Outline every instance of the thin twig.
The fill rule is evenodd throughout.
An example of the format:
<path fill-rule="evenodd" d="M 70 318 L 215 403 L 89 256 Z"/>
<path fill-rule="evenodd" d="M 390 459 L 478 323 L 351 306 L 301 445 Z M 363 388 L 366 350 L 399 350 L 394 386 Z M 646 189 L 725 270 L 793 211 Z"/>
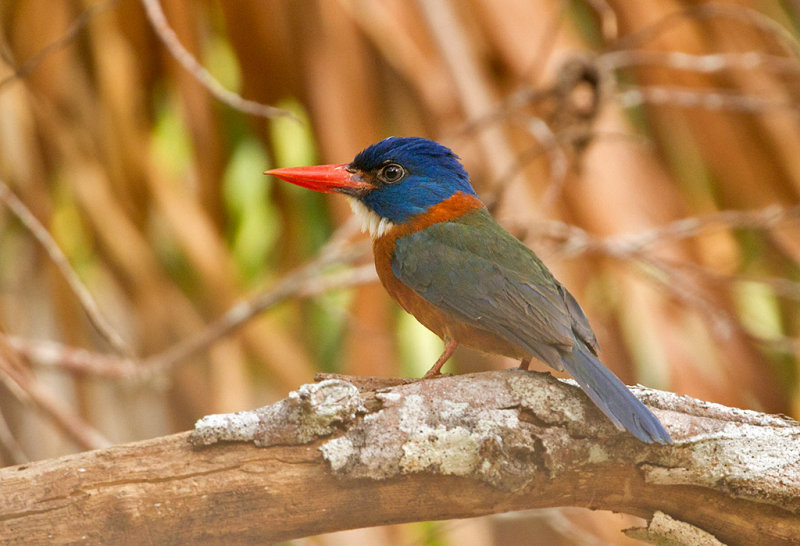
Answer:
<path fill-rule="evenodd" d="M 290 111 L 243 98 L 238 94 L 226 88 L 210 74 L 183 45 L 176 34 L 169 25 L 158 0 L 142 0 L 147 16 L 159 38 L 176 61 L 180 64 L 219 101 L 241 112 L 267 118 L 288 117 L 299 122 L 299 118 Z"/>
<path fill-rule="evenodd" d="M 697 310 L 701 315 L 705 315 L 711 327 L 711 333 L 723 340 L 727 340 L 736 332 L 742 332 L 741 323 L 727 310 L 721 307 L 715 302 L 701 293 L 697 284 L 692 282 L 683 271 L 674 267 L 665 260 L 645 252 L 637 252 L 635 260 L 639 263 L 653 270 L 648 272 L 650 278 L 654 280 L 679 301 L 687 308 Z"/>
<path fill-rule="evenodd" d="M 144 378 L 163 375 L 170 367 L 196 353 L 207 348 L 223 337 L 229 335 L 242 327 L 260 313 L 300 293 L 309 296 L 334 287 L 331 283 L 320 282 L 323 272 L 327 267 L 352 263 L 364 256 L 369 246 L 365 243 L 348 244 L 349 239 L 357 230 L 357 222 L 352 218 L 334 232 L 328 242 L 322 247 L 313 261 L 287 275 L 273 287 L 251 299 L 235 305 L 215 321 L 190 337 L 174 345 L 162 352 L 147 358 L 140 370 Z M 341 274 L 339 278 L 340 284 L 334 288 L 343 288 L 365 282 L 363 271 L 354 275 Z"/>
<path fill-rule="evenodd" d="M 718 111 L 732 111 L 753 114 L 758 114 L 773 110 L 789 110 L 794 111 L 800 109 L 800 104 L 790 100 L 780 100 L 764 97 L 744 95 L 733 92 L 715 91 L 716 92 L 673 86 L 643 86 L 618 92 L 616 98 L 624 108 L 629 108 L 639 106 L 645 103 L 660 105 L 668 105 L 686 108 L 700 108 Z"/>
<path fill-rule="evenodd" d="M 614 10 L 606 0 L 586 0 L 589 5 L 594 9 L 601 21 L 601 31 L 603 38 L 606 43 L 611 43 L 617 39 L 619 35 L 619 25 L 617 16 Z"/>
<path fill-rule="evenodd" d="M 641 232 L 607 237 L 598 237 L 576 226 L 555 221 L 545 222 L 546 229 L 541 232 L 562 242 L 564 252 L 572 256 L 589 253 L 612 257 L 619 260 L 636 261 L 665 275 L 649 275 L 680 300 L 700 310 L 710 319 L 715 333 L 723 338 L 729 336 L 738 323 L 727 313 L 692 288 L 681 269 L 653 255 L 646 249 L 654 245 L 684 239 L 714 228 L 739 229 L 743 228 L 768 230 L 787 222 L 800 220 L 800 206 L 785 208 L 772 205 L 762 209 L 745 211 L 730 210 L 704 216 L 688 218 Z M 797 297 L 797 286 L 775 283 L 773 279 L 770 284 L 780 288 L 782 292 L 790 293 L 790 297 Z M 758 340 L 768 343 L 772 340 Z"/>
<path fill-rule="evenodd" d="M 526 129 L 539 144 L 548 157 L 550 168 L 549 182 L 540 201 L 541 208 L 547 210 L 552 206 L 562 191 L 567 177 L 569 164 L 567 156 L 559 141 L 558 135 L 554 134 L 549 124 L 540 118 L 531 116 L 525 124 Z"/>
<path fill-rule="evenodd" d="M 134 351 L 113 328 L 103 315 L 88 289 L 81 281 L 61 249 L 47 230 L 4 181 L 0 180 L 0 199 L 38 241 L 59 270 L 78 299 L 90 322 L 101 336 L 109 343 L 114 350 L 123 355 L 130 357 L 134 356 Z"/>
<path fill-rule="evenodd" d="M 644 253 L 636 259 L 664 274 L 651 276 L 681 302 L 688 307 L 697 309 L 707 317 L 712 327 L 711 332 L 723 340 L 728 339 L 734 332 L 769 350 L 791 354 L 800 354 L 800 341 L 788 336 L 772 335 L 765 337 L 750 331 L 728 311 L 722 308 L 713 301 L 700 294 L 688 277 L 693 274 L 708 284 L 715 285 L 721 283 L 730 284 L 736 282 L 747 281 L 768 284 L 778 295 L 797 300 L 800 296 L 800 284 L 785 279 L 765 278 L 743 275 L 723 275 L 689 262 L 674 262 L 649 256 L 643 261 Z"/>
<path fill-rule="evenodd" d="M 25 366 L 20 357 L 9 345 L 5 343 L 5 338 L 0 337 L 0 379 L 19 400 L 25 403 L 31 403 L 46 416 L 74 442 L 83 449 L 97 449 L 112 445 L 102 434 L 83 419 L 60 399 L 38 382 L 32 372 Z"/>
<path fill-rule="evenodd" d="M 766 230 L 771 229 L 786 222 L 800 220 L 800 206 L 785 208 L 778 205 L 770 205 L 764 208 L 753 210 L 725 210 L 703 216 L 691 217 L 675 221 L 665 225 L 627 236 L 617 237 L 617 246 L 627 252 L 634 252 L 647 246 L 671 240 L 678 240 L 693 236 L 714 227 L 730 229 L 740 229 L 744 228 Z"/>
<path fill-rule="evenodd" d="M 139 371 L 148 376 L 163 374 L 168 368 L 211 345 L 218 340 L 238 330 L 260 313 L 294 296 L 308 297 L 335 288 L 339 289 L 371 282 L 377 279 L 373 265 L 352 269 L 338 274 L 326 281 L 321 275 L 322 270 L 332 265 L 350 263 L 366 255 L 367 244 L 354 244 L 334 252 L 321 252 L 315 260 L 285 277 L 269 290 L 262 293 L 252 299 L 235 305 L 212 323 L 190 337 L 174 345 L 162 352 L 147 358 Z"/>
<path fill-rule="evenodd" d="M 558 90 L 556 85 L 542 88 L 525 86 L 506 96 L 491 112 L 470 118 L 455 134 L 458 137 L 465 137 L 477 131 L 485 129 L 501 121 L 515 113 L 522 108 L 554 97 Z"/>
<path fill-rule="evenodd" d="M 675 277 L 694 275 L 709 286 L 725 285 L 727 287 L 736 283 L 748 282 L 766 285 L 773 291 L 776 296 L 800 302 L 800 283 L 788 279 L 744 274 L 723 274 L 704 266 L 686 261 L 674 261 L 660 260 L 659 268 L 668 275 L 668 288 L 673 289 L 672 282 Z M 724 334 L 736 327 L 740 333 L 753 341 L 766 347 L 770 350 L 793 354 L 800 353 L 800 340 L 787 336 L 771 335 L 767 337 L 760 336 L 739 326 L 739 322 L 734 320 L 729 313 L 725 313 L 721 330 Z M 718 320 L 721 315 L 714 314 L 711 318 Z M 719 327 L 720 323 L 714 322 L 715 326 Z M 715 308 L 714 313 L 719 310 Z"/>
<path fill-rule="evenodd" d="M 618 40 L 614 45 L 614 49 L 633 49 L 653 39 L 670 28 L 684 22 L 694 20 L 726 18 L 742 22 L 774 37 L 778 43 L 782 45 L 787 52 L 796 56 L 800 56 L 800 44 L 795 35 L 771 18 L 753 9 L 740 6 L 709 2 L 674 12 Z"/>
<path fill-rule="evenodd" d="M 563 251 L 571 256 L 589 253 L 596 253 L 622 259 L 636 256 L 648 246 L 689 238 L 712 228 L 739 229 L 746 228 L 753 229 L 768 230 L 786 222 L 800 220 L 800 205 L 784 209 L 778 205 L 770 205 L 761 209 L 751 210 L 727 210 L 702 216 L 685 218 L 640 232 L 601 237 L 592 234 L 574 225 L 558 221 L 537 222 L 536 232 L 559 241 L 563 243 Z"/>
<path fill-rule="evenodd" d="M 730 69 L 751 70 L 761 68 L 777 74 L 795 74 L 800 72 L 800 63 L 797 58 L 785 57 L 767 54 L 757 51 L 752 51 L 737 53 L 721 53 L 698 55 L 673 51 L 630 50 L 616 50 L 599 55 L 595 61 L 599 69 L 608 72 L 628 67 L 658 65 L 680 70 L 702 73 L 716 73 Z"/>
<path fill-rule="evenodd" d="M 372 282 L 377 279 L 374 266 L 369 264 L 329 274 L 311 276 L 301 279 L 293 274 L 268 291 L 261 293 L 253 300 L 236 305 L 216 320 L 192 336 L 147 359 L 142 363 L 129 359 L 115 357 L 65 345 L 49 340 L 36 340 L 12 336 L 5 337 L 6 342 L 24 358 L 39 365 L 59 368 L 66 371 L 122 380 L 145 379 L 164 374 L 169 367 L 209 347 L 219 340 L 243 327 L 257 315 L 292 297 L 309 298 L 329 291 L 344 289 Z"/>
<path fill-rule="evenodd" d="M 107 1 L 94 3 L 85 9 L 72 23 L 63 35 L 43 48 L 38 51 L 30 57 L 20 67 L 14 67 L 13 74 L 1 80 L 0 81 L 0 90 L 8 84 L 18 79 L 23 78 L 32 72 L 42 61 L 46 57 L 62 49 L 76 38 L 79 33 L 90 21 L 92 17 L 101 12 L 115 7 L 119 0 L 105 0 Z M 9 65 L 13 66 L 14 62 L 9 56 L 3 53 L 2 57 Z"/>
<path fill-rule="evenodd" d="M 582 129 L 566 129 L 553 134 L 557 140 L 546 143 L 539 140 L 519 153 L 512 164 L 508 167 L 492 186 L 497 190 L 493 193 L 485 192 L 481 198 L 492 212 L 497 202 L 501 200 L 504 183 L 508 183 L 516 178 L 527 164 L 537 159 L 546 153 L 551 153 L 547 146 L 555 146 L 559 148 L 560 153 L 567 161 L 568 157 L 564 150 L 565 146 L 572 147 L 602 139 L 606 141 L 617 140 L 645 145 L 650 142 L 640 135 L 628 134 L 620 132 L 596 131 Z M 541 208 L 546 211 L 556 199 L 563 188 L 564 178 L 556 178 L 545 189 L 540 200 Z M 569 162 L 564 167 L 568 170 L 561 175 L 565 177 L 569 168 Z M 551 170 L 553 166 L 551 158 Z"/>
<path fill-rule="evenodd" d="M 56 367 L 69 372 L 90 374 L 94 376 L 118 379 L 126 379 L 134 376 L 137 368 L 137 363 L 133 360 L 94 352 L 81 348 L 72 347 L 50 340 L 40 340 L 0 334 L 8 345 L 26 360 L 43 366 Z"/>

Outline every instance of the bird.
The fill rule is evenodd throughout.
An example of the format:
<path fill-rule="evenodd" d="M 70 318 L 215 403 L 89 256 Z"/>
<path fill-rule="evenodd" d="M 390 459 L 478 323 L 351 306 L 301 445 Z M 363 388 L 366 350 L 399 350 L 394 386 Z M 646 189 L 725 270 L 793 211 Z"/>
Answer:
<path fill-rule="evenodd" d="M 360 151 L 350 163 L 270 169 L 264 173 L 318 192 L 344 194 L 372 241 L 376 272 L 385 289 L 401 307 L 444 341 L 444 351 L 424 377 L 435 377 L 459 345 L 519 359 L 521 369 L 527 369 L 533 357 L 558 370 L 566 370 L 595 404 L 619 430 L 626 430 L 644 443 L 671 444 L 673 440 L 655 415 L 599 359 L 597 338 L 579 304 L 534 252 L 497 223 L 479 198 L 458 156 L 446 146 L 422 137 L 389 137 Z"/>

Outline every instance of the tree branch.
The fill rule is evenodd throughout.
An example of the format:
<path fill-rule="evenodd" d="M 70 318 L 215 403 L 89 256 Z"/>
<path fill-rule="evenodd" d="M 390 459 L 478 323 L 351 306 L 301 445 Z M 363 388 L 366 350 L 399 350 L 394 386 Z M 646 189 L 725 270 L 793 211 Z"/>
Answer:
<path fill-rule="evenodd" d="M 615 429 L 574 384 L 544 374 L 510 370 L 415 381 L 330 377 L 318 383 L 303 386 L 278 403 L 253 411 L 203 417 L 194 431 L 0 470 L 0 535 L 11 541 L 77 540 L 175 543 L 205 541 L 276 541 L 337 530 L 408 521 L 459 518 L 531 508 L 573 506 L 620 511 L 648 518 L 658 512 L 659 520 L 640 536 L 664 534 L 664 524 L 685 534 L 691 526 L 725 543 L 785 544 L 800 538 L 800 424 L 788 418 L 731 408 L 640 387 L 633 390 L 653 409 L 677 442 L 674 446 L 648 446 Z M 216 443 L 220 441 L 247 441 L 251 444 Z"/>

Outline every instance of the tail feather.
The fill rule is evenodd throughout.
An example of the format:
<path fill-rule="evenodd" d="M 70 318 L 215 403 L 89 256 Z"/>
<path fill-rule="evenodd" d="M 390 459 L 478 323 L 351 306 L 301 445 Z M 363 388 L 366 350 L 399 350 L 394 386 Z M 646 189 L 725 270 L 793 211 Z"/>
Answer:
<path fill-rule="evenodd" d="M 564 367 L 593 401 L 610 419 L 621 430 L 626 430 L 643 442 L 649 443 L 672 444 L 672 439 L 657 418 L 639 399 L 634 396 L 621 380 L 602 364 L 582 343 L 578 342 L 570 353 L 563 354 L 562 361 Z"/>

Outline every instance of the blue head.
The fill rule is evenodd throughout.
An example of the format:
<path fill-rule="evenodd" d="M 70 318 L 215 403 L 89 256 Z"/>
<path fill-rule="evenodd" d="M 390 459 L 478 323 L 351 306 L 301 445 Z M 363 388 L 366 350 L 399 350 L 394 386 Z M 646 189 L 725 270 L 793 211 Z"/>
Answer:
<path fill-rule="evenodd" d="M 475 196 L 475 192 L 470 183 L 468 174 L 455 154 L 449 148 L 430 140 L 417 137 L 390 137 L 361 151 L 348 166 L 347 170 L 370 186 L 351 194 L 379 216 L 397 224 L 425 211 L 460 191 Z"/>
<path fill-rule="evenodd" d="M 449 149 L 433 141 L 417 137 L 390 137 L 363 150 L 349 164 L 277 169 L 266 172 L 282 179 L 317 191 L 344 193 L 366 207 L 366 213 L 396 224 L 401 224 L 459 192 L 477 197 L 469 181 L 469 177 L 456 155 Z M 363 207 L 357 206 L 357 212 L 362 212 Z"/>

